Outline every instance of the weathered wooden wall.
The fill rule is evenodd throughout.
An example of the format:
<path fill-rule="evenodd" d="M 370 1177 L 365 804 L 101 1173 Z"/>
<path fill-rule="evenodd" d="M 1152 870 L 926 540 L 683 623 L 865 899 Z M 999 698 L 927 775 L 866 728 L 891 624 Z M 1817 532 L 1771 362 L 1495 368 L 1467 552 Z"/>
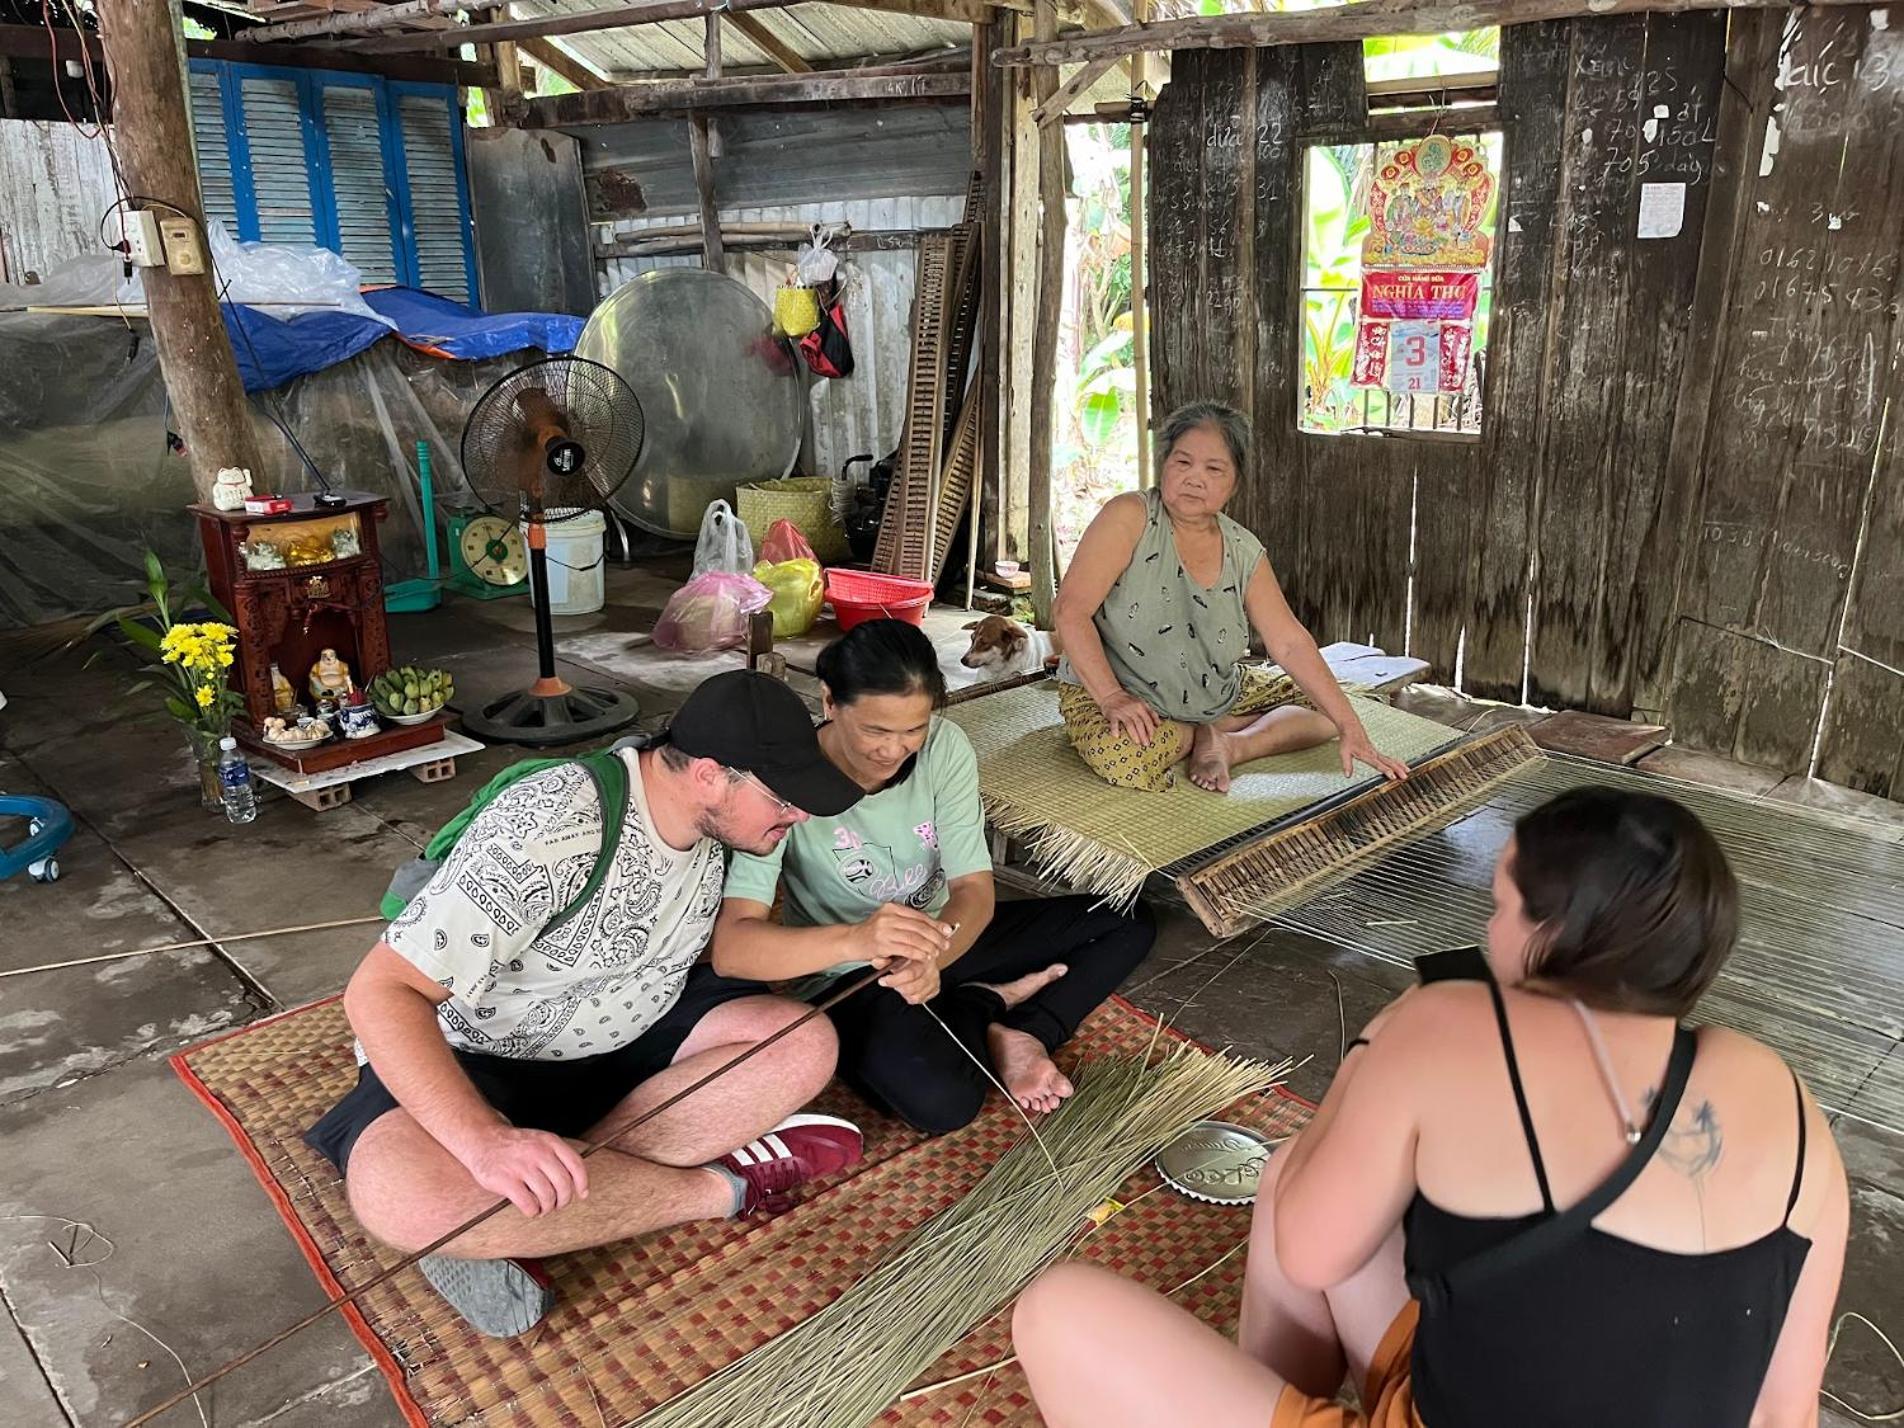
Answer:
<path fill-rule="evenodd" d="M 30 273 L 43 277 L 70 258 L 99 252 L 100 219 L 116 196 L 105 135 L 71 125 L 0 119 L 0 282 L 24 283 Z"/>
<path fill-rule="evenodd" d="M 1904 559 L 1899 540 L 1904 488 L 1899 422 L 1904 415 L 1904 324 L 1900 324 L 1900 259 L 1904 257 L 1904 8 L 1805 15 L 1767 49 L 1751 73 L 1754 113 L 1745 148 L 1748 188 L 1731 238 L 1731 271 L 1701 496 L 1680 603 L 1679 642 L 1668 702 L 1683 737 L 1754 761 L 1803 769 L 1816 743 L 1821 776 L 1902 797 L 1899 763 L 1904 715 Z M 1720 261 L 1722 235 L 1710 234 L 1706 260 Z"/>
<path fill-rule="evenodd" d="M 1319 140 L 1347 141 L 1369 133 L 1358 45 L 1179 53 L 1152 126 L 1156 408 L 1208 396 L 1241 405 L 1256 424 L 1256 464 L 1238 513 L 1264 538 L 1295 607 L 1320 635 L 1405 646 L 1474 692 L 1614 713 L 1666 713 L 1683 741 L 1802 772 L 1823 720 L 1820 773 L 1874 791 L 1904 790 L 1904 481 L 1898 268 L 1904 245 L 1904 26 L 1852 9 L 1799 15 L 1638 16 L 1512 27 L 1504 32 L 1498 105 L 1506 149 L 1483 436 L 1473 440 L 1320 436 L 1299 432 L 1302 149 Z M 1685 182 L 1686 214 L 1677 237 L 1640 240 L 1635 231 L 1642 183 Z"/>

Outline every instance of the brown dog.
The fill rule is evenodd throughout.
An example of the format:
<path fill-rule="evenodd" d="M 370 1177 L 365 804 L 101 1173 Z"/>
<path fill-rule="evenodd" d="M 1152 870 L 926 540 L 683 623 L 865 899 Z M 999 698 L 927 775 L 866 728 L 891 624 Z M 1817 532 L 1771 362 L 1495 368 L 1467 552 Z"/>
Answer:
<path fill-rule="evenodd" d="M 985 670 L 995 678 L 1031 673 L 1056 664 L 1062 652 L 1056 634 L 1034 630 L 1005 616 L 989 615 L 963 627 L 972 633 L 971 646 L 960 662 L 967 668 Z"/>

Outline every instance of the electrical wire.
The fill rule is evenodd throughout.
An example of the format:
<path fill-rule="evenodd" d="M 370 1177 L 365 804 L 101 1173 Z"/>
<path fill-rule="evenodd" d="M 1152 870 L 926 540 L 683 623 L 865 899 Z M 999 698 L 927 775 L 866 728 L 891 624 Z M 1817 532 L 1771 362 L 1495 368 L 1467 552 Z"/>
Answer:
<path fill-rule="evenodd" d="M 226 306 L 232 279 L 226 276 L 220 283 L 217 260 L 204 226 L 198 215 L 171 202 L 144 195 L 126 194 L 102 212 L 97 227 L 101 243 L 110 250 L 125 253 L 125 244 L 114 245 L 106 238 L 105 223 L 115 213 L 132 204 L 143 204 L 161 208 L 195 222 L 204 238 L 206 256 L 214 282 L 219 282 L 218 301 L 221 307 Z M 322 492 L 330 495 L 334 490 L 333 486 L 290 427 L 279 406 L 274 393 L 263 390 L 256 394 L 266 415 L 278 429 Z M 235 316 L 226 324 L 237 331 L 255 367 L 262 372 L 264 364 L 240 316 Z"/>
<path fill-rule="evenodd" d="M 73 116 L 66 103 L 62 82 L 63 74 L 58 48 L 57 28 L 54 23 L 54 8 L 52 0 L 42 0 L 42 16 L 49 42 L 49 60 L 54 94 L 68 123 L 84 138 L 90 141 L 104 137 L 105 129 L 101 110 L 95 104 L 95 120 L 90 133 L 87 126 Z M 83 29 L 75 26 L 81 52 L 90 61 L 86 46 L 87 35 Z"/>
<path fill-rule="evenodd" d="M 164 209 L 174 214 L 199 222 L 198 215 L 167 201 L 149 196 L 126 192 L 122 190 L 122 196 L 102 212 L 97 225 L 98 237 L 103 247 L 123 254 L 127 252 L 127 244 L 124 238 L 117 244 L 110 241 L 106 234 L 106 222 L 117 212 L 133 204 L 140 204 Z M 111 147 L 109 142 L 107 146 L 110 155 Z"/>
<path fill-rule="evenodd" d="M 258 391 L 259 404 L 286 440 L 323 493 L 332 494 L 334 489 L 289 426 L 274 392 L 268 389 Z M 264 365 L 245 327 L 241 316 L 234 316 L 227 325 L 235 328 L 244 342 L 255 368 L 262 372 Z M 220 287 L 218 300 L 221 307 L 226 305 L 231 279 L 227 277 Z M 209 237 L 206 241 L 207 255 L 215 281 L 217 276 L 216 258 L 211 254 Z"/>

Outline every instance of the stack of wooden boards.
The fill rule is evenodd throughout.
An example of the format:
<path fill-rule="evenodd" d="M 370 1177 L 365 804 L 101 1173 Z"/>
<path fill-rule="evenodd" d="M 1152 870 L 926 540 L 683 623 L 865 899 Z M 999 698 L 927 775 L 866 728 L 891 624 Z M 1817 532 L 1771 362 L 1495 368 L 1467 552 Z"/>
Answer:
<path fill-rule="evenodd" d="M 911 362 L 907 388 L 905 425 L 872 562 L 877 572 L 936 582 L 944 570 L 950 546 L 972 495 L 978 462 L 979 431 L 978 384 L 971 369 L 983 281 L 981 269 L 982 183 L 976 173 L 967 195 L 962 222 L 947 233 L 926 236 L 920 245 L 914 302 Z"/>

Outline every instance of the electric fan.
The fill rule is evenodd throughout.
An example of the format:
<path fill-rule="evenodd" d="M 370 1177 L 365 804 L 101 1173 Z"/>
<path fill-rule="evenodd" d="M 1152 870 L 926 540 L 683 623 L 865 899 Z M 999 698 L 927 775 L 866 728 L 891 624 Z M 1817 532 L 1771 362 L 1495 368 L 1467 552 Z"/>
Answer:
<path fill-rule="evenodd" d="M 574 743 L 626 728 L 640 711 L 635 698 L 614 688 L 572 686 L 557 676 L 550 607 L 545 525 L 601 508 L 629 476 L 643 448 L 644 423 L 640 402 L 625 381 L 607 366 L 580 357 L 553 357 L 527 365 L 499 380 L 478 400 L 465 425 L 461 446 L 462 465 L 471 489 L 490 511 L 520 520 L 526 529 L 539 676 L 529 688 L 505 695 L 462 719 L 465 727 L 482 738 L 538 746 Z"/>

